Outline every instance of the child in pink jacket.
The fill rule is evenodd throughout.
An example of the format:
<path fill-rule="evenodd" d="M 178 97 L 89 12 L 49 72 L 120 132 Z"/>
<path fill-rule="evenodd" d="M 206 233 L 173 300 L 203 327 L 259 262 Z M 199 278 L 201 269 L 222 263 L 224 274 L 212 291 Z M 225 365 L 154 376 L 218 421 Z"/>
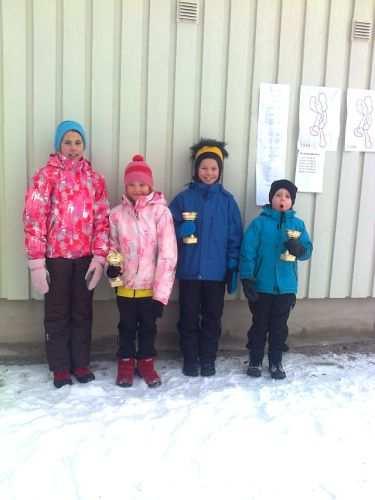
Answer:
<path fill-rule="evenodd" d="M 36 172 L 25 197 L 24 220 L 25 243 L 32 284 L 35 290 L 45 296 L 45 313 L 44 322 L 47 357 L 50 369 L 54 375 L 54 384 L 56 388 L 72 384 L 71 371 L 80 383 L 87 383 L 95 378 L 89 367 L 92 319 L 92 306 L 93 290 L 100 279 L 108 250 L 109 238 L 109 206 L 104 178 L 92 169 L 90 162 L 83 156 L 86 142 L 85 131 L 79 123 L 72 121 L 63 121 L 58 125 L 55 135 L 55 154 L 51 154 L 46 165 Z"/>
<path fill-rule="evenodd" d="M 120 252 L 124 259 L 121 270 L 117 267 L 108 266 L 107 275 L 112 278 L 120 275 L 124 285 L 116 288 L 117 302 L 120 316 L 119 329 L 118 370 L 116 384 L 122 387 L 129 387 L 133 384 L 134 368 L 150 387 L 158 387 L 161 383 L 160 377 L 154 367 L 154 358 L 156 354 L 154 343 L 157 330 L 155 321 L 162 316 L 164 306 L 168 303 L 174 281 L 177 258 L 177 248 L 173 220 L 163 194 L 153 190 L 153 175 L 150 167 L 141 155 L 135 155 L 124 171 L 125 192 L 122 203 L 110 211 L 110 250 Z"/>

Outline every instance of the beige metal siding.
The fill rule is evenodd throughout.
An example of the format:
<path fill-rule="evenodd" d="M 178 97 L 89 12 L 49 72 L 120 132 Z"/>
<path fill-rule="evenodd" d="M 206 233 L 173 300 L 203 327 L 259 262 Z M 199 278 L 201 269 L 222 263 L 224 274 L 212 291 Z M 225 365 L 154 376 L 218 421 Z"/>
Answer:
<path fill-rule="evenodd" d="M 189 146 L 202 135 L 223 138 L 229 143 L 230 158 L 225 163 L 224 184 L 237 197 L 246 225 L 255 215 L 255 168 L 259 88 L 261 81 L 290 84 L 290 106 L 286 174 L 293 179 L 295 170 L 300 85 L 332 85 L 343 89 L 341 132 L 338 151 L 327 153 L 324 180 L 324 194 L 298 194 L 296 207 L 312 235 L 315 249 L 311 262 L 300 266 L 300 297 L 375 297 L 375 237 L 374 218 L 375 180 L 375 154 L 343 152 L 346 94 L 347 87 L 375 88 L 375 60 L 374 41 L 350 41 L 352 18 L 374 22 L 375 0 L 201 0 L 200 24 L 176 23 L 176 0 L 0 0 L 0 225 L 0 298 L 25 299 L 31 297 L 24 253 L 21 217 L 25 187 L 35 169 L 44 163 L 51 149 L 55 124 L 63 119 L 75 119 L 84 123 L 89 135 L 88 153 L 95 167 L 106 176 L 112 204 L 119 202 L 122 189 L 123 166 L 135 152 L 143 152 L 154 169 L 157 187 L 171 197 L 190 179 Z M 109 297 L 110 293 L 103 284 L 98 297 Z"/>
<path fill-rule="evenodd" d="M 19 221 L 23 203 L 23 195 L 26 187 L 28 170 L 31 160 L 30 155 L 31 149 L 29 123 L 28 118 L 30 114 L 30 87 L 27 86 L 26 81 L 31 85 L 30 76 L 29 52 L 27 48 L 29 39 L 27 17 L 28 10 L 25 2 L 14 2 L 7 0 L 2 3 L 3 65 L 3 126 L 2 130 L 3 140 L 3 155 L 2 170 L 4 182 L 4 191 L 3 206 L 1 210 L 2 226 L 1 238 L 4 242 L 4 250 L 1 254 L 3 279 L 2 280 L 3 287 L 1 295 L 7 298 L 27 299 L 29 294 L 27 273 L 24 263 L 23 238 L 21 225 Z"/>
<path fill-rule="evenodd" d="M 342 129 L 337 152 L 330 152 L 326 154 L 326 165 L 324 175 L 324 194 L 316 196 L 313 228 L 314 244 L 314 258 L 311 263 L 309 290 L 309 296 L 315 298 L 331 296 L 331 284 L 334 278 L 331 274 L 334 242 L 336 237 L 336 226 L 338 191 L 338 187 L 341 165 L 343 158 L 343 146 L 344 136 L 343 132 L 345 112 L 345 98 L 342 102 L 341 122 Z M 326 38 L 327 47 L 326 54 L 325 75 L 319 84 L 346 89 L 347 83 L 347 73 L 350 49 L 350 37 L 351 21 L 353 13 L 353 0 L 334 0 L 331 5 L 331 9 L 329 13 L 329 23 Z"/>

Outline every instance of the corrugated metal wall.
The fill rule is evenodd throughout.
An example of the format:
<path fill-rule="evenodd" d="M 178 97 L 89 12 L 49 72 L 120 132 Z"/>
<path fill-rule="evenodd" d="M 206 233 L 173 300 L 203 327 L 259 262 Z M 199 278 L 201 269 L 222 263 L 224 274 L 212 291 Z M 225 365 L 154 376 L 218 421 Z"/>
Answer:
<path fill-rule="evenodd" d="M 122 189 L 123 164 L 136 152 L 144 153 L 155 171 L 156 185 L 171 198 L 190 178 L 188 148 L 200 135 L 223 138 L 229 143 L 230 157 L 226 163 L 224 182 L 239 202 L 246 224 L 257 212 L 255 205 L 255 168 L 259 83 L 264 82 L 289 83 L 291 90 L 288 144 L 287 176 L 294 178 L 298 124 L 299 89 L 301 84 L 334 86 L 344 89 L 341 138 L 338 152 L 327 154 L 323 194 L 299 194 L 296 208 L 314 238 L 315 250 L 312 262 L 301 266 L 300 297 L 360 297 L 375 296 L 374 270 L 375 266 L 374 208 L 375 192 L 375 154 L 343 153 L 345 113 L 345 88 L 375 88 L 374 40 L 350 42 L 352 18 L 374 22 L 375 0 L 202 0 L 200 24 L 176 23 L 176 0 L 0 0 L 0 118 L 0 296 L 9 299 L 28 299 L 30 294 L 24 254 L 21 217 L 24 192 L 29 178 L 50 152 L 55 125 L 62 119 L 77 119 L 85 124 L 90 136 L 89 154 L 96 168 L 106 176 L 112 203 L 118 202 Z M 110 296 L 103 286 L 101 297 Z"/>

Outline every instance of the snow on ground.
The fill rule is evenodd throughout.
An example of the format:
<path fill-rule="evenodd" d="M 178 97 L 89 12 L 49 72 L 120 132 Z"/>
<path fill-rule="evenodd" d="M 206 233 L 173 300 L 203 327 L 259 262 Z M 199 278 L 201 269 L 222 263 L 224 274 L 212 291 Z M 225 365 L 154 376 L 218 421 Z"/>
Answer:
<path fill-rule="evenodd" d="M 140 378 L 131 389 L 114 386 L 115 366 L 113 362 L 93 363 L 97 380 L 87 385 L 76 384 L 56 391 L 45 365 L 0 366 L 0 499 L 5 500 L 225 500 L 302 500 L 317 499 L 362 500 L 375 498 L 375 355 L 324 355 L 311 357 L 290 353 L 284 357 L 288 378 L 283 381 L 272 381 L 265 369 L 261 379 L 251 379 L 245 375 L 245 357 L 219 358 L 217 377 L 192 379 L 182 376 L 179 361 L 159 361 L 158 366 L 164 383 L 159 389 L 148 389 Z"/>

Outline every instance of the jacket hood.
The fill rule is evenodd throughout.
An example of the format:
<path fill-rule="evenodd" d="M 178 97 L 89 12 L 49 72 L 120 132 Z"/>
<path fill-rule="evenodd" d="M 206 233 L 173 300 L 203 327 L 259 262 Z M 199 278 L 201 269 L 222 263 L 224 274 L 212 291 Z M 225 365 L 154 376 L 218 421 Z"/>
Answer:
<path fill-rule="evenodd" d="M 137 211 L 143 208 L 148 205 L 152 205 L 159 204 L 167 207 L 167 202 L 163 193 L 161 192 L 154 191 L 149 194 L 141 197 L 137 200 L 135 204 L 130 201 L 124 193 L 122 199 L 122 204 L 129 207 L 133 208 Z"/>
<path fill-rule="evenodd" d="M 189 183 L 189 188 L 192 189 L 199 191 L 203 193 L 214 193 L 218 192 L 223 191 L 223 189 L 222 185 L 218 183 L 210 184 L 206 184 L 202 182 L 193 181 Z"/>
<path fill-rule="evenodd" d="M 202 194 L 203 197 L 206 197 L 214 195 L 218 193 L 221 193 L 226 196 L 233 198 L 233 196 L 230 192 L 225 189 L 221 183 L 207 184 L 200 182 L 193 181 L 189 183 L 188 188 L 189 189 L 196 191 Z"/>
<path fill-rule="evenodd" d="M 290 209 L 285 212 L 281 212 L 272 208 L 271 204 L 266 204 L 263 208 L 260 214 L 261 216 L 265 216 L 269 217 L 278 221 L 282 218 L 286 220 L 290 219 L 290 218 L 294 217 L 296 212 L 292 209 Z"/>
<path fill-rule="evenodd" d="M 59 153 L 50 154 L 46 166 L 58 168 L 65 170 L 68 170 L 76 168 L 87 169 L 92 169 L 91 164 L 86 158 L 82 156 L 77 160 L 72 160 L 68 159 Z"/>

